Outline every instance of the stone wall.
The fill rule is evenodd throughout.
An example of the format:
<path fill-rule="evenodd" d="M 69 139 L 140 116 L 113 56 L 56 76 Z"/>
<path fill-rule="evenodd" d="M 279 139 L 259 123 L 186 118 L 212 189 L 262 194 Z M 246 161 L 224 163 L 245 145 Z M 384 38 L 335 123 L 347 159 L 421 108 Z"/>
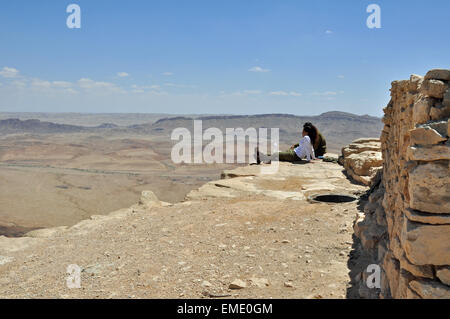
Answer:
<path fill-rule="evenodd" d="M 367 287 L 366 280 L 369 274 L 364 271 L 358 274 L 354 280 L 358 282 L 360 295 L 364 298 L 450 298 L 450 142 L 449 138 L 450 124 L 450 70 L 432 70 L 424 77 L 412 75 L 410 80 L 392 82 L 391 100 L 384 110 L 384 127 L 381 138 L 383 159 L 383 172 L 378 188 L 373 188 L 363 212 L 358 216 L 354 226 L 355 234 L 359 239 L 363 254 L 367 257 L 367 262 L 377 264 L 381 267 L 381 289 L 371 289 Z"/>

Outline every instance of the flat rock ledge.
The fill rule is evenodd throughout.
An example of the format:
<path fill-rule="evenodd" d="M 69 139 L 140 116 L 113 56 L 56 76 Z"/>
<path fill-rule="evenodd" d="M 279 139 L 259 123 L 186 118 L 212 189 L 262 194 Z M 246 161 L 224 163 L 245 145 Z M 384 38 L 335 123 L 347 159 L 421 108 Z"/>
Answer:
<path fill-rule="evenodd" d="M 382 169 L 383 163 L 381 148 L 381 142 L 379 138 L 362 138 L 354 141 L 350 144 L 342 149 L 342 154 L 339 159 L 339 163 L 344 166 L 349 177 L 358 182 L 364 185 L 370 185 L 372 180 L 378 172 Z"/>

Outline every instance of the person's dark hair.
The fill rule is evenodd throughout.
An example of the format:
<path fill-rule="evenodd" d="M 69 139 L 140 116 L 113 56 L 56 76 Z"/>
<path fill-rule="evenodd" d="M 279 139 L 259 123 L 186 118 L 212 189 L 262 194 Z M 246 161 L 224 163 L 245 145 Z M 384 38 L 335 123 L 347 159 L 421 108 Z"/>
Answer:
<path fill-rule="evenodd" d="M 305 123 L 303 127 L 306 132 L 307 132 L 309 137 L 310 137 L 311 141 L 311 142 L 313 145 L 316 141 L 318 137 L 318 131 L 317 129 L 312 123 L 308 122 L 306 123 Z"/>

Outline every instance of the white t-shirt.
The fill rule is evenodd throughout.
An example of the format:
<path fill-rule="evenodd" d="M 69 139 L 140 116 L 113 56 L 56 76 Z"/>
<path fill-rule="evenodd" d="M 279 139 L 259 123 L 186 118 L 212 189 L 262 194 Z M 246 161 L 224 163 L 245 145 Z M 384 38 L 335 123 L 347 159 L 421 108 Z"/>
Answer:
<path fill-rule="evenodd" d="M 310 137 L 306 135 L 301 140 L 298 147 L 294 150 L 297 155 L 300 159 L 306 158 L 309 161 L 316 158 L 315 157 L 314 149 L 311 143 Z"/>

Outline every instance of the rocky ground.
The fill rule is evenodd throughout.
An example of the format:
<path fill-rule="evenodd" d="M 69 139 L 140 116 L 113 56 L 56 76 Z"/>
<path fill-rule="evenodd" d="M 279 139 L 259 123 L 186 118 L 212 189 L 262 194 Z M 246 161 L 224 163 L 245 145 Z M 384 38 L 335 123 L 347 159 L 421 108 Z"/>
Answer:
<path fill-rule="evenodd" d="M 186 201 L 175 204 L 162 203 L 150 192 L 144 192 L 140 204 L 103 216 L 94 216 L 69 228 L 64 227 L 35 231 L 23 238 L 0 237 L 0 298 L 340 298 L 353 297 L 349 273 L 355 268 L 351 256 L 355 254 L 352 233 L 353 221 L 358 210 L 358 202 L 328 204 L 311 201 L 312 196 L 320 194 L 335 194 L 362 195 L 368 188 L 350 182 L 346 177 L 341 166 L 334 163 L 316 161 L 309 164 L 297 164 L 281 163 L 278 173 L 271 175 L 261 174 L 261 166 L 250 166 L 224 172 L 221 180 L 208 183 L 188 195 Z M 67 267 L 74 264 L 81 266 L 81 288 L 69 289 L 67 285 Z"/>

